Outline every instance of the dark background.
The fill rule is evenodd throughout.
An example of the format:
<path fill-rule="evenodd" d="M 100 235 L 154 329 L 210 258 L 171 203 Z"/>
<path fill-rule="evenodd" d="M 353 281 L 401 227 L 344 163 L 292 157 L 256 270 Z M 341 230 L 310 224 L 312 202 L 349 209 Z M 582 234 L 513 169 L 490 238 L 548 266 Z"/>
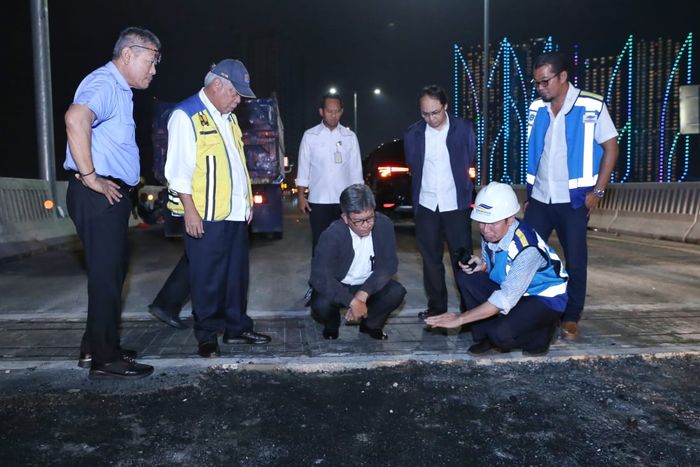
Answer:
<path fill-rule="evenodd" d="M 252 86 L 258 97 L 277 92 L 286 131 L 287 153 L 294 162 L 303 130 L 320 122 L 317 111 L 319 98 L 330 86 L 335 86 L 345 99 L 344 124 L 353 126 L 352 91 L 358 91 L 358 134 L 363 155 L 384 141 L 400 137 L 404 129 L 419 117 L 415 95 L 423 85 L 435 83 L 443 86 L 451 98 L 453 73 L 453 43 L 468 46 L 481 43 L 483 32 L 483 2 L 479 0 L 358 0 L 347 2 L 261 0 L 254 2 L 212 0 L 208 2 L 127 0 L 115 2 L 75 0 L 49 1 L 51 60 L 57 175 L 59 179 L 66 179 L 62 167 L 65 148 L 64 112 L 71 103 L 75 89 L 85 75 L 108 61 L 120 29 L 136 24 L 153 30 L 162 41 L 164 58 L 149 90 L 135 92 L 135 117 L 142 158 L 142 172 L 152 183 L 151 124 L 153 100 L 178 101 L 198 91 L 210 64 L 226 57 L 242 58 L 251 72 Z M 491 42 L 496 43 L 505 35 L 513 42 L 551 35 L 562 45 L 578 42 L 585 54 L 617 54 L 630 33 L 643 38 L 670 37 L 681 39 L 696 28 L 700 20 L 692 1 L 550 1 L 491 0 Z M 0 83 L 5 95 L 5 111 L 0 113 L 0 176 L 38 178 L 30 6 L 29 1 L 6 3 L 2 32 Z M 381 97 L 372 94 L 374 86 L 383 89 Z"/>

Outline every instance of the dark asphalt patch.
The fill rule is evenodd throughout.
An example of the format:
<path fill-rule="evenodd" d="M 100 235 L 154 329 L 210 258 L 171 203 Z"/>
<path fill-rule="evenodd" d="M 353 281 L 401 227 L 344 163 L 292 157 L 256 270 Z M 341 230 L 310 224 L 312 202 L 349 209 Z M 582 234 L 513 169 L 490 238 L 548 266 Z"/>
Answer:
<path fill-rule="evenodd" d="M 325 373 L 303 373 L 288 371 L 210 370 L 203 374 L 162 374 L 141 383 L 90 383 L 83 373 L 72 372 L 48 380 L 46 374 L 2 375 L 0 390 L 0 465 L 233 465 L 252 466 L 283 465 L 370 466 L 471 465 L 639 465 L 688 466 L 700 464 L 700 357 L 687 356 L 662 359 L 629 358 L 558 362 L 536 362 L 483 365 L 466 362 L 451 364 L 408 363 L 393 367 Z"/>

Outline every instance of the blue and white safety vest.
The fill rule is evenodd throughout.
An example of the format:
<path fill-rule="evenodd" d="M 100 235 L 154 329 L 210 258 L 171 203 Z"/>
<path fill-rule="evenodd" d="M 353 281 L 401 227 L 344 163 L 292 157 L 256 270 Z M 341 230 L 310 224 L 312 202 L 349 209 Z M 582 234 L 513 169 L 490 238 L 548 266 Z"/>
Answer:
<path fill-rule="evenodd" d="M 523 221 L 519 221 L 507 250 L 501 250 L 495 253 L 493 260 L 490 253 L 486 255 L 488 262 L 490 279 L 499 284 L 504 282 L 516 257 L 526 248 L 536 247 L 548 264 L 537 271 L 526 291 L 524 296 L 535 296 L 544 302 L 551 309 L 558 312 L 564 312 L 568 299 L 567 288 L 568 274 L 555 251 L 537 234 L 535 230 Z"/>
<path fill-rule="evenodd" d="M 604 104 L 603 96 L 581 90 L 571 109 L 565 116 L 565 126 L 567 150 L 567 162 L 569 182 L 569 190 L 572 207 L 577 208 L 585 204 L 585 195 L 596 184 L 603 152 L 602 146 L 596 142 L 594 137 L 596 125 Z M 531 192 L 544 148 L 545 136 L 550 124 L 550 117 L 544 101 L 539 97 L 530 105 L 528 119 L 528 146 L 527 191 L 529 196 Z"/>

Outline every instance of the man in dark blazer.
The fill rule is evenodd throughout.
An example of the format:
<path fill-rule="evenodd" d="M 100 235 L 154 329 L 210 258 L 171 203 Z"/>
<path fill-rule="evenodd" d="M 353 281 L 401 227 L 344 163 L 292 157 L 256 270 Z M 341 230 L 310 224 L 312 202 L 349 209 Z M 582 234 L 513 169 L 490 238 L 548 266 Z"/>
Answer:
<path fill-rule="evenodd" d="M 310 304 L 312 316 L 324 324 L 323 337 L 330 340 L 338 338 L 340 322 L 340 308 L 348 308 L 345 317 L 348 322 L 359 322 L 359 331 L 379 340 L 388 339 L 382 328 L 390 313 L 401 304 L 406 293 L 405 288 L 391 277 L 397 272 L 398 261 L 393 223 L 383 214 L 375 212 L 375 199 L 370 189 L 365 184 L 353 184 L 343 190 L 340 196 L 341 218 L 335 221 L 321 234 L 312 261 L 310 282 L 312 289 Z"/>
<path fill-rule="evenodd" d="M 458 256 L 463 251 L 470 256 L 472 252 L 470 213 L 470 205 L 473 188 L 468 172 L 474 160 L 475 148 L 475 138 L 472 123 L 447 115 L 447 97 L 443 89 L 432 84 L 422 89 L 419 96 L 420 111 L 423 119 L 410 126 L 404 134 L 404 145 L 406 160 L 411 170 L 413 203 L 414 207 L 417 245 L 423 260 L 424 288 L 428 299 L 427 309 L 418 315 L 422 319 L 447 312 L 448 299 L 443 262 L 444 241 L 447 241 L 453 272 L 457 271 Z"/>

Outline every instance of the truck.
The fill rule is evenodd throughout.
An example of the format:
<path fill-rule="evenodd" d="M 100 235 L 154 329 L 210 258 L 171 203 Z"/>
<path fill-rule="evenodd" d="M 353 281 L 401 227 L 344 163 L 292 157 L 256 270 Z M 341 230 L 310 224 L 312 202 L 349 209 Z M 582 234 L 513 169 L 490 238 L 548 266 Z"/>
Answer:
<path fill-rule="evenodd" d="M 251 179 L 254 213 L 250 228 L 251 233 L 263 234 L 279 240 L 283 237 L 283 226 L 282 183 L 285 173 L 284 129 L 280 115 L 277 99 L 273 97 L 242 100 L 234 111 L 242 131 L 246 164 Z M 164 170 L 167 153 L 167 123 L 170 115 L 176 104 L 156 100 L 154 104 L 154 115 L 152 132 L 153 138 L 154 176 L 162 185 L 167 186 Z M 167 209 L 167 188 L 163 188 L 158 195 L 163 211 L 164 232 L 167 237 L 181 236 L 184 231 L 182 218 L 172 215 Z"/>

